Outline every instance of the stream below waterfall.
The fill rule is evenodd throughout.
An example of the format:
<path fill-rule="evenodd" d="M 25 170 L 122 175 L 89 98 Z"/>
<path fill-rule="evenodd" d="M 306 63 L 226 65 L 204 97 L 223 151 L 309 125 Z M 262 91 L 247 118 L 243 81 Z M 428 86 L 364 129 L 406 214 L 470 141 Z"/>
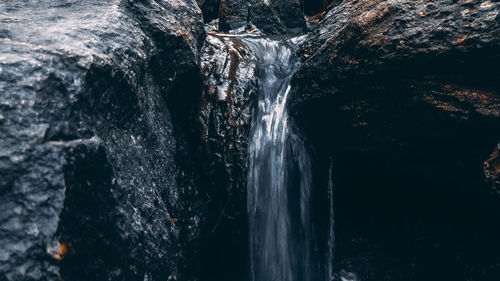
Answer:
<path fill-rule="evenodd" d="M 311 160 L 304 140 L 288 114 L 286 104 L 291 87 L 290 83 L 293 74 L 301 64 L 294 51 L 300 39 L 272 40 L 268 38 L 242 36 L 241 39 L 258 60 L 257 76 L 259 85 L 257 104 L 254 109 L 249 140 L 249 154 L 247 201 L 249 224 L 249 272 L 251 281 L 306 281 L 331 280 L 333 252 L 333 213 L 329 214 L 329 224 L 326 244 L 315 241 L 316 233 L 312 217 L 313 202 L 312 193 L 313 184 Z M 331 196 L 331 187 L 327 193 Z"/>

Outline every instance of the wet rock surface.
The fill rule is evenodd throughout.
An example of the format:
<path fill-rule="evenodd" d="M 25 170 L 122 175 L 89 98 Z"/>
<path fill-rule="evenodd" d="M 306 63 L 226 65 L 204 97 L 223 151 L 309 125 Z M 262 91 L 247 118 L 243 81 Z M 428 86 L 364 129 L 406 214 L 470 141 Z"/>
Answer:
<path fill-rule="evenodd" d="M 271 1 L 265 0 L 253 0 L 249 1 L 241 0 L 223 0 L 220 5 L 219 14 L 219 30 L 224 31 L 235 30 L 241 28 L 251 29 L 252 24 L 253 25 L 264 32 L 270 34 L 299 33 L 303 31 L 306 26 L 304 16 L 302 10 L 302 5 L 301 1 L 295 0 L 275 0 Z"/>
<path fill-rule="evenodd" d="M 303 62 L 293 81 L 294 89 L 291 106 L 295 116 L 315 149 L 318 186 L 325 186 L 328 176 L 327 168 L 333 159 L 336 237 L 335 267 L 341 276 L 354 275 L 361 280 L 496 280 L 500 275 L 498 253 L 500 246 L 497 239 L 500 229 L 495 222 L 500 218 L 500 201 L 495 187 L 496 163 L 495 148 L 500 138 L 500 90 L 497 83 L 500 44 L 499 3 L 487 1 L 344 1 L 329 10 L 300 50 Z"/>
<path fill-rule="evenodd" d="M 257 59 L 239 37 L 226 37 L 222 34 L 208 35 L 202 51 L 201 61 L 203 81 L 202 97 L 200 106 L 201 150 L 206 157 L 204 169 L 210 180 L 210 188 L 212 196 L 210 203 L 212 211 L 209 220 L 213 228 L 209 229 L 207 247 L 204 251 L 207 257 L 203 262 L 203 269 L 202 280 L 242 280 L 246 278 L 247 240 L 246 194 L 247 174 L 247 158 L 248 138 L 252 113 L 258 89 L 258 82 L 255 76 L 258 66 Z M 219 258 L 215 261 L 210 258 L 216 251 Z"/>
<path fill-rule="evenodd" d="M 188 91 L 178 92 L 176 86 L 186 75 L 199 74 L 199 51 L 204 39 L 202 16 L 195 1 L 9 1 L 0 3 L 0 90 L 2 94 L 0 111 L 0 280 L 150 280 L 181 279 L 191 273 L 185 269 L 194 254 L 190 247 L 197 240 L 202 221 L 203 205 L 193 177 L 186 179 L 181 165 L 177 165 L 181 139 L 176 134 L 177 113 L 170 113 L 169 107 L 176 108 L 179 95 L 196 95 Z"/>
<path fill-rule="evenodd" d="M 301 50 L 304 65 L 296 75 L 298 88 L 294 101 L 298 102 L 338 91 L 340 87 L 353 86 L 369 82 L 377 83 L 381 79 L 396 81 L 401 77 L 436 72 L 443 74 L 475 74 L 475 78 L 485 80 L 495 75 L 493 66 L 497 59 L 496 52 L 500 34 L 497 15 L 500 9 L 497 3 L 488 1 L 437 1 L 430 3 L 418 1 L 345 1 L 330 10 Z"/>
<path fill-rule="evenodd" d="M 225 37 L 214 30 L 234 33 L 257 28 L 265 35 L 310 33 L 299 51 L 303 64 L 293 79 L 290 108 L 313 151 L 314 182 L 315 218 L 321 222 L 328 181 L 334 182 L 336 252 L 334 269 L 340 280 L 463 280 L 498 281 L 500 276 L 500 243 L 499 156 L 500 125 L 499 52 L 500 48 L 499 3 L 492 1 L 391 1 L 387 0 L 325 1 L 283 1 L 198 0 L 84 1 L 59 0 L 55 1 L 9 1 L 0 3 L 0 280 L 247 280 L 247 245 L 246 190 L 248 132 L 258 87 L 256 58 L 237 37 Z M 310 16 L 306 27 L 303 12 Z M 203 21 L 211 23 L 204 32 Z"/>

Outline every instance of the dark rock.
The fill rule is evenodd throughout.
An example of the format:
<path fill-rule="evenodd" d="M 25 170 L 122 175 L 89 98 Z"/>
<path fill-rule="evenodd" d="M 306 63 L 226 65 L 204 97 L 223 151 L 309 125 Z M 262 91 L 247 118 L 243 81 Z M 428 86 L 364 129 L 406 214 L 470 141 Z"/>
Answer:
<path fill-rule="evenodd" d="M 304 14 L 308 16 L 313 16 L 325 11 L 329 8 L 329 5 L 335 5 L 343 1 L 341 0 L 304 0 L 303 2 L 304 8 L 303 6 Z"/>
<path fill-rule="evenodd" d="M 0 10 L 8 12 L 0 15 L 0 90 L 2 94 L 0 105 L 0 274 L 0 280 L 158 280 L 194 278 L 188 264 L 195 254 L 192 245 L 197 243 L 205 211 L 200 192 L 195 186 L 196 176 L 187 179 L 181 161 L 179 144 L 183 142 L 175 133 L 177 126 L 175 109 L 183 106 L 181 98 L 199 94 L 178 88 L 179 83 L 199 72 L 199 50 L 204 40 L 202 15 L 194 0 L 145 1 L 60 1 L 36 2 L 12 1 L 0 3 Z"/>
<path fill-rule="evenodd" d="M 218 18 L 219 14 L 219 9 L 221 0 L 197 0 L 197 2 L 203 13 L 204 21 L 207 23 L 212 21 L 213 20 Z"/>
<path fill-rule="evenodd" d="M 212 228 L 208 230 L 208 239 L 204 251 L 205 255 L 202 275 L 204 280 L 245 280 L 248 241 L 246 227 L 247 223 L 246 210 L 247 156 L 248 138 L 251 120 L 251 115 L 257 91 L 257 80 L 255 76 L 257 69 L 257 58 L 247 48 L 242 40 L 235 37 L 224 37 L 217 35 L 209 35 L 202 51 L 201 64 L 204 81 L 200 111 L 201 149 L 206 157 L 204 170 L 210 180 L 210 189 L 213 195 L 211 199 L 211 215 L 208 219 Z M 215 261 L 211 256 L 217 252 L 219 258 Z"/>
<path fill-rule="evenodd" d="M 249 1 L 235 0 L 222 0 L 219 12 L 219 30 L 224 31 L 235 30 L 241 28 L 245 28 L 250 29 L 252 24 L 263 32 L 270 34 L 299 33 L 303 31 L 306 27 L 302 7 L 301 1 L 297 0 L 288 1 L 282 0 L 276 0 L 272 1 L 264 0 L 253 0 Z"/>
<path fill-rule="evenodd" d="M 497 53 L 500 35 L 498 25 L 498 3 L 487 1 L 450 1 L 444 0 L 430 3 L 414 1 L 345 1 L 330 10 L 321 24 L 320 28 L 313 33 L 301 50 L 301 54 L 304 64 L 296 76 L 298 90 L 293 102 L 310 99 L 337 92 L 340 87 L 360 85 L 362 83 L 379 83 L 380 79 L 397 82 L 400 77 L 423 72 L 438 71 L 443 72 L 447 71 L 451 74 L 466 72 L 487 75 L 483 79 L 490 78 L 496 74 L 492 67 L 498 58 Z"/>
<path fill-rule="evenodd" d="M 328 181 L 334 181 L 336 245 L 335 275 L 340 279 L 383 280 L 464 280 L 498 281 L 500 276 L 500 229 L 497 225 L 500 218 L 498 141 L 500 137 L 499 34 L 499 2 L 467 0 L 409 1 L 308 1 L 304 8 L 299 0 L 195 0 L 56 1 L 3 1 L 0 8 L 0 114 L 0 280 L 246 280 L 247 241 L 246 192 L 248 131 L 258 83 L 254 77 L 258 60 L 237 37 L 225 38 L 214 33 L 205 40 L 202 15 L 207 23 L 218 17 L 221 32 L 257 28 L 268 34 L 300 33 L 306 29 L 305 12 L 311 33 L 299 52 L 303 63 L 294 80 L 290 108 L 312 147 L 315 171 L 315 202 L 323 202 Z M 321 205 L 315 204 L 315 221 L 323 221 Z"/>
<path fill-rule="evenodd" d="M 495 148 L 494 150 L 485 162 L 483 167 L 486 178 L 487 178 L 493 182 L 497 191 L 500 195 L 500 190 L 497 189 L 500 188 L 500 142 Z"/>
<path fill-rule="evenodd" d="M 329 161 L 333 158 L 336 237 L 335 268 L 339 272 L 356 273 L 360 280 L 495 280 L 500 277 L 498 252 L 500 229 L 496 222 L 500 217 L 500 199 L 482 171 L 484 161 L 500 138 L 500 90 L 497 79 L 500 47 L 499 4 L 491 1 L 345 1 L 331 8 L 299 51 L 304 63 L 294 78 L 290 105 L 294 115 L 314 148 L 317 186 L 327 186 Z M 494 154 L 485 164 L 486 175 L 492 180 L 496 158 Z"/>

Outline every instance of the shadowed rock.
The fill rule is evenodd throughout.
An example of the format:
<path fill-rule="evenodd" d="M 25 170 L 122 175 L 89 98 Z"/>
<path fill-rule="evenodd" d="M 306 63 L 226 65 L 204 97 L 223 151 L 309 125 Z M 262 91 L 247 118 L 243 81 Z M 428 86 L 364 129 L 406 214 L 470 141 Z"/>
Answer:
<path fill-rule="evenodd" d="M 485 176 L 494 181 L 496 155 L 489 156 L 500 138 L 500 88 L 497 80 L 500 48 L 499 4 L 491 1 L 361 1 L 344 1 L 331 8 L 299 51 L 304 64 L 295 75 L 293 83 L 294 89 L 290 102 L 294 115 L 313 144 L 317 167 L 329 167 L 332 158 L 336 216 L 336 269 L 341 272 L 353 272 L 362 280 L 496 280 L 500 275 L 498 254 L 500 229 L 496 222 L 500 217 L 500 198 Z M 316 179 L 325 187 L 328 177 L 327 168 L 317 169 Z"/>
<path fill-rule="evenodd" d="M 210 22 L 213 20 L 218 18 L 219 14 L 220 0 L 197 0 L 197 2 L 203 13 L 204 21 L 206 22 Z"/>
<path fill-rule="evenodd" d="M 219 14 L 219 29 L 222 31 L 234 30 L 240 28 L 249 28 L 253 25 L 264 32 L 270 34 L 299 33 L 305 29 L 305 20 L 303 15 L 301 2 L 297 0 L 276 0 L 272 1 L 264 0 L 253 0 L 249 1 L 241 0 L 223 0 L 220 5 Z"/>

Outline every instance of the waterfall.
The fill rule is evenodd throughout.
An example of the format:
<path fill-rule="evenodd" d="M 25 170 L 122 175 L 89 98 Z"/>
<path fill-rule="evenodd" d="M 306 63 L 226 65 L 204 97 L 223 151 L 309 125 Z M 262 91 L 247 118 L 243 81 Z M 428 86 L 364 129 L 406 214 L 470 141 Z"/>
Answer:
<path fill-rule="evenodd" d="M 321 263 L 315 253 L 314 232 L 311 216 L 312 208 L 311 204 L 312 174 L 311 161 L 305 144 L 289 116 L 286 107 L 287 98 L 290 92 L 290 82 L 292 75 L 300 63 L 295 53 L 293 40 L 276 41 L 265 38 L 255 38 L 247 37 L 242 39 L 248 48 L 260 59 L 258 75 L 260 91 L 252 122 L 249 145 L 249 165 L 247 199 L 249 223 L 250 281 L 306 281 L 329 280 L 331 270 L 330 257 L 323 257 Z M 333 255 L 330 251 L 326 251 L 327 255 Z"/>

